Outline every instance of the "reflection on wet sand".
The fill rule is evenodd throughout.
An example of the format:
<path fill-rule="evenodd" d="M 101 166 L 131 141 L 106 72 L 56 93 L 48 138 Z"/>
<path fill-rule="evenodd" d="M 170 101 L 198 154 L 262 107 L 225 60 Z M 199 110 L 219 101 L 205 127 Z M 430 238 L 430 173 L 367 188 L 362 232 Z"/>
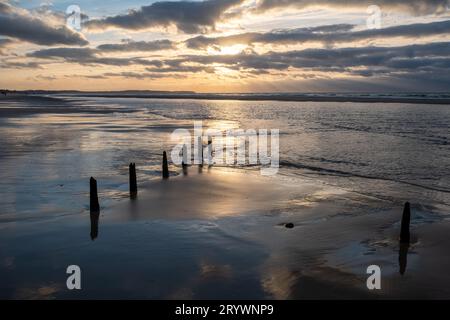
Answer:
<path fill-rule="evenodd" d="M 407 243 L 402 243 L 400 244 L 399 255 L 399 271 L 402 276 L 405 273 L 407 265 L 407 257 L 409 248 L 409 244 Z"/>
<path fill-rule="evenodd" d="M 270 297 L 274 299 L 279 300 L 289 299 L 291 295 L 292 291 L 292 287 L 297 283 L 299 276 L 299 272 L 295 272 L 285 267 L 272 267 L 267 270 L 261 281 L 261 285 Z"/>
<path fill-rule="evenodd" d="M 14 298 L 20 300 L 24 299 L 29 300 L 51 300 L 56 299 L 56 297 L 63 289 L 61 285 L 57 283 L 51 283 L 47 284 L 41 284 L 36 287 L 21 287 L 16 289 L 14 296 Z"/>
<path fill-rule="evenodd" d="M 446 214 L 443 220 L 437 213 L 448 214 L 448 193 L 440 193 L 391 180 L 393 172 L 397 179 L 409 180 L 411 173 L 425 186 L 447 185 L 442 169 L 448 161 L 444 143 L 447 136 L 448 108 L 412 108 L 412 117 L 404 118 L 404 105 L 307 104 L 267 102 L 214 102 L 126 100 L 100 99 L 87 101 L 84 97 L 78 105 L 58 107 L 47 101 L 30 109 L 24 104 L 23 111 L 7 111 L 1 131 L 3 196 L 0 205 L 2 220 L 0 236 L 0 298 L 21 297 L 25 298 L 74 297 L 61 282 L 68 263 L 78 263 L 87 270 L 89 285 L 79 292 L 81 298 L 162 298 L 174 295 L 185 298 L 333 298 L 375 296 L 401 298 L 450 298 L 450 275 L 438 271 L 450 268 L 448 250 L 450 222 Z M 176 177 L 174 165 L 170 166 L 173 176 L 161 183 L 161 150 L 171 150 L 170 132 L 181 127 L 190 130 L 194 119 L 204 119 L 205 128 L 280 128 L 282 168 L 276 178 L 264 180 L 251 174 L 252 166 L 236 172 L 222 172 L 216 167 L 207 167 L 199 174 L 197 165 L 186 168 L 186 177 Z M 397 246 L 399 199 L 426 203 L 415 226 L 423 241 L 409 248 Z M 90 239 L 97 239 L 95 243 L 87 238 L 88 220 L 82 212 L 88 211 L 86 178 L 91 176 L 99 179 L 99 196 L 102 207 L 102 238 L 98 238 L 99 212 L 90 215 Z M 365 269 L 372 263 L 382 266 L 385 287 L 378 293 L 367 291 Z M 139 198 L 129 202 L 127 174 L 129 161 L 136 161 L 139 166 Z M 422 134 L 424 115 L 443 136 L 436 144 Z M 386 153 L 384 146 L 393 144 L 403 151 Z M 13 293 L 13 288 L 22 288 L 24 283 L 32 292 Z M 403 138 L 398 134 L 406 121 L 409 129 Z M 51 287 L 56 280 L 64 290 L 56 292 Z M 405 273 L 407 262 L 408 274 L 414 273 L 414 277 L 401 277 L 398 272 Z M 368 173 L 382 180 L 363 178 Z M 339 177 L 338 172 L 356 174 Z M 389 282 L 397 284 L 387 290 Z M 284 228 L 290 222 L 295 228 Z"/>
<path fill-rule="evenodd" d="M 120 204 L 104 217 L 109 220 L 130 220 L 167 218 L 184 219 L 200 218 L 213 219 L 220 217 L 241 215 L 252 212 L 262 212 L 270 208 L 274 209 L 286 205 L 293 194 L 306 196 L 319 189 L 317 185 L 306 183 L 300 187 L 292 187 L 267 179 L 255 174 L 243 174 L 237 170 L 219 169 L 202 170 L 200 166 L 187 167 L 188 177 L 183 178 L 177 177 L 165 180 L 163 184 L 159 179 L 142 185 L 142 192 L 137 200 Z"/>
<path fill-rule="evenodd" d="M 90 232 L 90 236 L 92 240 L 95 240 L 98 236 L 98 231 L 99 219 L 100 213 L 98 212 L 91 212 L 90 215 L 91 228 Z"/>

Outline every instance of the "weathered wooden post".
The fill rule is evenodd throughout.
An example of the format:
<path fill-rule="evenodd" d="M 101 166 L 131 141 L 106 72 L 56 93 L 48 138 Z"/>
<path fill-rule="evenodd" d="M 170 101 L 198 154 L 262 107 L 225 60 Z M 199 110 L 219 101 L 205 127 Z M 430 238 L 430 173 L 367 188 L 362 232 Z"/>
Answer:
<path fill-rule="evenodd" d="M 99 202 L 98 199 L 97 186 L 97 182 L 92 176 L 90 179 L 90 212 L 92 213 L 101 211 L 100 210 Z"/>
<path fill-rule="evenodd" d="M 212 137 L 210 136 L 208 137 L 207 154 L 207 163 L 209 166 L 212 165 Z"/>
<path fill-rule="evenodd" d="M 410 225 L 410 219 L 411 215 L 410 210 L 410 203 L 406 202 L 404 206 L 404 207 L 401 224 L 400 243 L 409 243 L 410 241 L 410 229 L 409 231 Z"/>
<path fill-rule="evenodd" d="M 187 169 L 188 163 L 187 157 L 188 155 L 187 148 L 186 144 L 183 145 L 182 154 L 182 171 L 184 176 L 188 175 L 188 167 Z"/>
<path fill-rule="evenodd" d="M 187 148 L 186 144 L 184 144 L 182 150 L 182 166 L 183 168 L 187 166 Z"/>
<path fill-rule="evenodd" d="M 170 178 L 169 177 L 169 175 L 168 164 L 166 151 L 164 151 L 163 154 L 162 172 L 162 175 L 164 179 Z"/>
<path fill-rule="evenodd" d="M 130 196 L 132 199 L 136 198 L 137 194 L 137 187 L 136 170 L 135 163 L 130 163 L 129 168 L 129 182 Z"/>
<path fill-rule="evenodd" d="M 203 167 L 204 158 L 203 151 L 203 144 L 202 137 L 198 137 L 198 153 L 200 158 L 200 162 L 199 166 L 202 167 Z"/>

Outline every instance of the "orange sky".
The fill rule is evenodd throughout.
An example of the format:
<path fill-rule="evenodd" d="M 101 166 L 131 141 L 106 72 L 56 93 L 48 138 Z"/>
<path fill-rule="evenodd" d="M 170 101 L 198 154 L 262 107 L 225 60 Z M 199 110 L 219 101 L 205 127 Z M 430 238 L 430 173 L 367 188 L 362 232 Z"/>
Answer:
<path fill-rule="evenodd" d="M 80 1 L 80 30 L 73 29 L 73 20 L 67 25 L 66 1 L 55 1 L 50 6 L 33 1 L 23 2 L 3 2 L 0 8 L 0 48 L 1 70 L 0 87 L 9 89 L 90 90 L 174 90 L 205 92 L 345 91 L 398 90 L 441 90 L 448 85 L 450 18 L 446 0 L 430 3 L 422 0 L 406 1 L 379 1 L 380 6 L 372 7 L 360 1 L 329 1 L 208 0 L 204 1 L 181 1 L 174 7 L 172 2 L 158 1 Z"/>

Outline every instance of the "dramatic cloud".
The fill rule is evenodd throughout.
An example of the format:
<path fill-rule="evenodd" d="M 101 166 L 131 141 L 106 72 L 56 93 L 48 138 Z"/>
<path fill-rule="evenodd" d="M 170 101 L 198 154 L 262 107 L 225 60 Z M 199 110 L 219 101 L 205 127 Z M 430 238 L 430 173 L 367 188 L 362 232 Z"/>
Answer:
<path fill-rule="evenodd" d="M 271 87 L 273 83 L 283 84 L 277 88 L 297 90 L 300 81 L 310 81 L 311 87 L 321 84 L 347 83 L 346 88 L 352 85 L 370 90 L 374 88 L 391 84 L 407 89 L 446 88 L 450 86 L 450 14 L 447 8 L 450 0 L 413 0 L 409 1 L 391 0 L 370 1 L 348 0 L 173 0 L 148 1 L 150 4 L 129 11 L 126 2 L 110 8 L 111 16 L 87 21 L 87 14 L 82 14 L 82 31 L 89 35 L 90 45 L 83 35 L 65 27 L 66 11 L 54 11 L 52 5 L 31 8 L 32 4 L 25 5 L 29 9 L 19 8 L 21 1 L 0 1 L 0 54 L 3 61 L 1 68 L 14 77 L 4 77 L 2 84 L 9 86 L 12 78 L 14 87 L 54 80 L 58 87 L 72 87 L 71 75 L 90 79 L 94 87 L 97 80 L 112 79 L 115 87 L 128 86 L 142 79 L 139 85 L 147 86 L 146 80 L 157 80 L 158 86 L 173 86 L 173 79 L 179 79 L 180 86 L 196 90 L 212 90 L 223 87 L 225 91 L 240 88 L 235 79 L 253 91 L 259 84 Z M 384 13 L 383 20 L 389 27 L 378 29 L 367 29 L 365 23 L 367 5 L 378 4 Z M 148 29 L 169 27 L 191 35 L 177 35 L 159 32 L 148 35 Z M 99 13 L 98 3 L 86 3 L 82 9 L 91 16 Z M 329 14 L 328 25 L 317 26 L 324 18 L 324 14 Z M 110 27 L 124 30 L 101 32 Z M 412 19 L 411 14 L 429 16 Z M 25 42 L 46 46 L 40 48 Z M 104 87 L 108 83 L 100 81 L 99 86 Z M 223 30 L 216 30 L 216 25 L 223 26 Z M 215 30 L 219 32 L 212 34 L 204 34 Z"/>
<path fill-rule="evenodd" d="M 175 66 L 170 66 L 170 65 L 160 68 L 148 68 L 145 70 L 155 73 L 200 73 L 198 72 L 214 73 L 215 69 L 214 67 L 205 66 L 201 66 L 183 65 L 180 64 Z"/>
<path fill-rule="evenodd" d="M 147 60 L 139 58 L 122 58 L 106 57 L 99 54 L 99 50 L 88 48 L 52 48 L 50 49 L 38 50 L 27 55 L 31 58 L 54 60 L 56 62 L 61 62 L 76 63 L 82 65 L 99 65 L 122 66 L 138 65 L 153 68 L 147 68 L 147 71 L 157 74 L 170 73 L 189 73 L 204 72 L 213 73 L 215 68 L 207 66 L 207 67 L 183 65 L 179 64 L 175 66 L 168 65 L 164 65 L 162 61 L 158 60 Z M 14 63 L 10 63 L 10 67 L 22 68 L 25 64 Z M 28 62 L 34 64 L 38 65 L 38 62 Z"/>
<path fill-rule="evenodd" d="M 6 61 L 2 64 L 2 68 L 17 69 L 31 69 L 29 68 L 36 69 L 40 69 L 42 68 L 40 63 L 36 62 L 28 62 L 10 61 Z"/>
<path fill-rule="evenodd" d="M 102 29 L 112 27 L 135 30 L 140 30 L 153 27 L 168 27 L 174 25 L 181 31 L 187 33 L 204 33 L 214 29 L 217 22 L 233 17 L 244 15 L 249 8 L 253 8 L 253 11 L 261 13 L 271 9 L 291 7 L 298 9 L 302 9 L 314 6 L 337 9 L 342 8 L 352 8 L 365 9 L 370 5 L 376 4 L 383 10 L 391 10 L 406 11 L 416 15 L 440 14 L 448 11 L 450 0 L 380 0 L 375 3 L 372 1 L 350 0 L 262 0 L 253 3 L 248 3 L 244 0 L 208 0 L 204 1 L 160 1 L 130 12 L 125 14 L 88 21 L 85 26 Z M 234 7 L 235 11 L 228 11 Z M 248 4 L 245 6 L 239 5 Z"/>
<path fill-rule="evenodd" d="M 311 49 L 282 52 L 269 52 L 264 54 L 246 53 L 235 55 L 190 55 L 180 58 L 163 61 L 164 65 L 174 68 L 182 68 L 188 65 L 196 64 L 204 67 L 219 66 L 238 71 L 247 71 L 252 70 L 256 72 L 265 70 L 286 71 L 297 69 L 304 71 L 311 71 L 328 73 L 333 72 L 345 73 L 349 75 L 370 76 L 375 74 L 408 73 L 422 72 L 428 73 L 449 71 L 450 42 L 423 44 L 398 47 L 372 47 L 329 49 Z"/>
<path fill-rule="evenodd" d="M 449 71 L 450 67 L 450 42 L 441 42 L 421 45 L 413 45 L 397 47 L 363 47 L 295 50 L 283 52 L 270 52 L 263 54 L 258 54 L 253 52 L 234 55 L 188 55 L 162 60 L 147 60 L 139 58 L 121 58 L 107 57 L 100 55 L 97 49 L 83 48 L 54 48 L 36 51 L 28 55 L 29 57 L 89 65 L 102 65 L 123 66 L 136 65 L 147 66 L 146 71 L 156 74 L 161 73 L 194 73 L 201 72 L 214 73 L 217 67 L 224 67 L 231 70 L 250 73 L 254 75 L 267 73 L 269 71 L 290 72 L 294 70 L 319 72 L 324 73 L 337 73 L 369 77 L 375 74 L 410 73 L 418 72 L 427 73 Z"/>
<path fill-rule="evenodd" d="M 113 77 L 132 78 L 141 80 L 148 79 L 146 80 L 165 78 L 173 78 L 177 79 L 186 78 L 186 75 L 174 74 L 157 73 L 149 72 L 120 72 L 118 73 L 107 73 L 103 74 L 103 77 Z"/>
<path fill-rule="evenodd" d="M 328 44 L 366 40 L 385 39 L 394 37 L 415 38 L 430 36 L 444 35 L 446 34 L 450 36 L 450 21 L 447 21 L 396 26 L 380 29 L 371 29 L 349 32 L 355 26 L 346 24 L 333 25 L 320 27 L 284 30 L 280 30 L 264 33 L 246 33 L 222 37 L 211 37 L 199 36 L 186 40 L 186 46 L 192 49 L 204 49 L 210 46 L 224 46 L 236 44 L 253 44 L 257 43 L 264 44 L 295 44 L 311 42 L 319 42 Z"/>
<path fill-rule="evenodd" d="M 6 3 L 0 3 L 0 35 L 2 35 L 28 42 L 40 45 L 84 45 L 88 44 L 87 40 L 81 35 L 69 29 L 65 26 L 56 27 L 48 24 L 44 21 L 31 15 L 27 10 L 16 8 Z"/>
<path fill-rule="evenodd" d="M 208 30 L 214 29 L 217 21 L 219 21 L 227 10 L 243 2 L 243 0 L 209 0 L 205 1 L 168 1 L 156 2 L 148 6 L 144 6 L 137 10 L 133 10 L 126 14 L 108 17 L 103 19 L 89 21 L 86 25 L 92 28 L 99 28 L 114 27 L 135 30 L 139 30 L 154 27 L 167 27 L 174 25 L 181 31 L 187 33 L 203 33 Z"/>
<path fill-rule="evenodd" d="M 123 66 L 135 65 L 152 66 L 161 66 L 162 63 L 156 60 L 150 61 L 138 58 L 126 58 L 104 57 L 99 54 L 98 50 L 89 48 L 52 48 L 35 51 L 27 55 L 30 57 L 44 59 L 52 59 L 57 61 L 75 63 L 83 65 L 100 65 Z"/>
<path fill-rule="evenodd" d="M 257 11 L 265 11 L 276 8 L 293 7 L 301 9 L 314 6 L 328 7 L 340 9 L 341 8 L 366 8 L 370 5 L 377 5 L 383 9 L 406 11 L 418 15 L 435 14 L 439 14 L 447 11 L 450 1 L 448 0 L 379 0 L 375 1 L 353 0 L 260 0 L 257 6 Z"/>
<path fill-rule="evenodd" d="M 148 52 L 164 50 L 175 49 L 175 43 L 171 41 L 167 40 L 145 41 L 137 41 L 137 42 L 129 40 L 124 40 L 120 43 L 116 44 L 107 44 L 99 45 L 96 49 L 106 52 L 128 52 L 133 51 Z"/>
<path fill-rule="evenodd" d="M 4 47 L 14 42 L 12 39 L 5 38 L 1 38 L 0 41 L 0 48 L 3 47 Z"/>
<path fill-rule="evenodd" d="M 3 55 L 4 53 L 3 49 L 7 48 L 7 47 L 13 43 L 15 42 L 11 39 L 7 38 L 1 38 L 0 41 L 0 55 Z"/>

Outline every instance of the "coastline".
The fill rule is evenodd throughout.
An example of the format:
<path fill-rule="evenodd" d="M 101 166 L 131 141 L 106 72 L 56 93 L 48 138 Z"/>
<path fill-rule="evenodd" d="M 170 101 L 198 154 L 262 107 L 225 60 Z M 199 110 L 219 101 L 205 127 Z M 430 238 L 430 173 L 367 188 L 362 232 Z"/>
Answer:
<path fill-rule="evenodd" d="M 2 202 L 0 249 L 0 297 L 11 299 L 117 299 L 121 298 L 152 299 L 367 299 L 449 298 L 450 278 L 440 271 L 450 267 L 448 252 L 449 235 L 448 194 L 436 190 L 440 186 L 447 187 L 445 175 L 435 184 L 422 180 L 428 189 L 402 183 L 402 177 L 373 171 L 377 164 L 390 162 L 385 158 L 373 163 L 375 153 L 368 157 L 344 157 L 339 153 L 315 153 L 309 146 L 357 155 L 368 151 L 360 146 L 388 148 L 388 155 L 398 155 L 391 161 L 407 169 L 405 160 L 418 159 L 413 150 L 439 161 L 433 172 L 423 171 L 428 179 L 439 172 L 439 167 L 446 163 L 448 107 L 435 107 L 442 125 L 423 144 L 420 135 L 408 135 L 409 130 L 424 126 L 423 112 L 411 115 L 401 138 L 397 135 L 405 122 L 405 118 L 391 119 L 404 107 L 395 105 L 380 109 L 381 105 L 347 106 L 335 103 L 329 114 L 320 104 L 278 104 L 288 114 L 268 121 L 264 116 L 275 103 L 225 103 L 230 106 L 223 109 L 223 104 L 177 101 L 148 101 L 137 99 L 89 99 L 58 96 L 30 95 L 10 100 L 0 100 L 0 119 L 2 123 L 2 180 L 7 187 Z M 283 123 L 284 143 L 292 148 L 283 157 L 298 153 L 299 157 L 290 159 L 275 177 L 261 177 L 253 167 L 236 168 L 206 167 L 191 166 L 187 176 L 181 175 L 181 168 L 171 165 L 169 181 L 161 180 L 161 150 L 170 150 L 169 136 L 174 128 L 189 127 L 195 118 L 214 115 L 207 125 L 252 125 L 269 128 Z M 399 245 L 400 221 L 405 200 L 412 205 L 411 246 L 405 251 Z M 76 293 L 65 290 L 65 269 L 72 264 L 80 265 L 83 271 L 83 291 Z M 89 176 L 97 178 L 101 211 L 97 220 L 89 214 Z M 382 268 L 382 291 L 369 291 L 366 286 L 367 267 L 374 264 Z M 138 197 L 135 201 L 129 201 L 129 161 L 137 162 Z M 362 118 L 353 117 L 357 110 L 373 112 Z M 427 106 L 407 106 L 408 110 L 428 110 Z M 321 116 L 303 119 L 305 109 L 308 114 L 317 112 Z M 329 137 L 339 137 L 339 148 L 333 149 L 336 139 L 326 143 Z M 424 162 L 415 162 L 416 177 Z M 345 142 L 359 147 L 345 150 Z M 254 107 L 249 114 L 243 106 L 247 104 Z M 383 130 L 362 130 L 370 125 Z M 233 110 L 239 113 L 223 114 L 224 109 Z M 292 127 L 308 129 L 299 131 L 292 131 Z M 385 132 L 384 123 L 393 127 Z M 345 178 L 336 174 L 350 172 Z M 433 163 L 424 157 L 425 165 Z M 382 179 L 367 179 L 374 175 Z M 265 112 L 253 114 L 255 109 Z"/>
<path fill-rule="evenodd" d="M 11 93 L 8 95 L 17 97 L 22 96 L 32 97 L 37 96 L 51 96 L 55 97 L 62 96 L 85 97 L 90 98 L 132 98 L 155 99 L 168 99 L 205 100 L 214 100 L 223 101 L 227 100 L 236 101 L 267 101 L 290 102 L 333 102 L 374 103 L 396 103 L 419 104 L 450 105 L 450 97 L 440 98 L 434 98 L 426 97 L 426 94 L 415 95 L 414 97 L 406 95 L 402 96 L 370 96 L 376 94 L 360 94 L 338 95 L 312 94 L 276 94 L 272 93 L 262 94 L 232 94 L 210 93 L 184 93 L 170 92 L 164 93 L 130 92 L 92 92 L 70 91 L 40 91 L 38 92 L 23 92 Z M 5 99 L 3 95 L 0 99 Z"/>

